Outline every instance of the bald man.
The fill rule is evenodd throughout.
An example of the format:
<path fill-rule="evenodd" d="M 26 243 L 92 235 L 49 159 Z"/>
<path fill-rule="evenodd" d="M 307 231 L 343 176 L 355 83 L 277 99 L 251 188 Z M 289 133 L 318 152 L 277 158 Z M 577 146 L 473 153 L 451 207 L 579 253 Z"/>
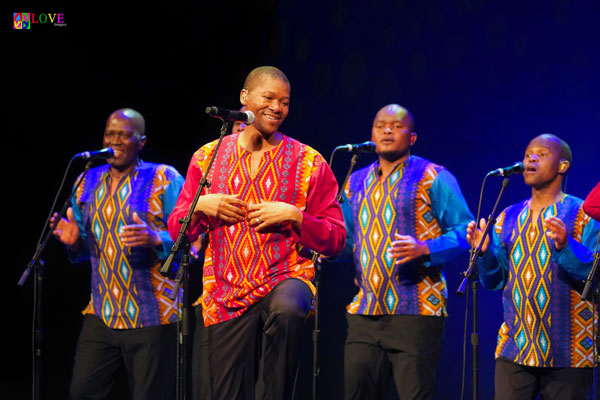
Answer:
<path fill-rule="evenodd" d="M 139 155 L 146 142 L 145 121 L 139 112 L 128 108 L 115 111 L 108 117 L 102 144 L 115 152 L 106 164 L 89 170 L 72 201 L 72 206 L 58 223 L 54 235 L 69 249 L 69 259 L 73 262 L 89 259 L 92 265 L 90 302 L 84 312 L 83 325 L 77 346 L 70 393 L 73 399 L 106 399 L 115 385 L 115 375 L 123 365 L 129 376 L 130 391 L 134 399 L 169 399 L 175 397 L 176 350 L 178 310 L 175 301 L 169 297 L 175 287 L 174 282 L 162 276 L 158 270 L 168 255 L 173 242 L 167 230 L 167 220 L 175 204 L 183 183 L 183 178 L 172 166 L 142 162 Z"/>
<path fill-rule="evenodd" d="M 345 189 L 342 206 L 347 232 L 345 254 L 353 253 L 359 292 L 347 309 L 348 331 L 345 348 L 345 395 L 347 399 L 380 399 L 386 394 L 390 376 L 394 380 L 400 399 L 428 399 L 433 396 L 437 366 L 440 355 L 446 311 L 447 287 L 442 269 L 444 263 L 467 251 L 468 245 L 465 239 L 466 226 L 472 217 L 455 177 L 443 167 L 411 154 L 411 149 L 417 140 L 412 116 L 406 109 L 396 104 L 389 104 L 378 111 L 373 122 L 371 139 L 376 145 L 378 161 L 352 174 Z"/>
<path fill-rule="evenodd" d="M 216 155 L 214 166 L 207 174 L 211 184 L 200 196 L 187 234 L 192 243 L 200 234 L 207 233 L 209 237 L 204 266 L 203 293 L 199 302 L 203 310 L 204 323 L 208 328 L 209 356 L 212 400 L 255 399 L 259 361 L 263 359 L 262 382 L 265 399 L 289 399 L 293 397 L 294 380 L 299 360 L 301 332 L 316 289 L 313 284 L 314 268 L 308 248 L 329 256 L 337 255 L 343 248 L 346 235 L 341 210 L 336 200 L 337 183 L 331 170 L 321 155 L 309 146 L 279 132 L 279 128 L 288 115 L 290 100 L 290 83 L 284 73 L 275 67 L 263 66 L 250 72 L 240 93 L 240 103 L 256 115 L 255 121 L 240 132 L 225 137 Z M 174 238 L 180 229 L 179 218 L 186 215 L 217 144 L 214 140 L 200 148 L 192 158 L 177 206 L 169 219 L 169 230 Z"/>
<path fill-rule="evenodd" d="M 479 277 L 484 288 L 491 290 L 503 290 L 504 321 L 499 332 L 496 353 L 495 382 L 495 400 L 533 399 L 539 394 L 542 399 L 590 399 L 593 377 L 593 330 L 594 314 L 591 302 L 581 300 L 582 281 L 587 277 L 593 263 L 593 250 L 600 225 L 585 214 L 582 200 L 562 192 L 562 185 L 572 163 L 571 150 L 565 141 L 552 134 L 543 134 L 530 141 L 525 151 L 523 162 L 525 166 L 524 181 L 531 189 L 531 198 L 503 209 L 482 248 L 484 255 L 478 259 Z M 483 218 L 478 230 L 474 221 L 469 224 L 467 238 L 478 244 L 485 226 Z"/>

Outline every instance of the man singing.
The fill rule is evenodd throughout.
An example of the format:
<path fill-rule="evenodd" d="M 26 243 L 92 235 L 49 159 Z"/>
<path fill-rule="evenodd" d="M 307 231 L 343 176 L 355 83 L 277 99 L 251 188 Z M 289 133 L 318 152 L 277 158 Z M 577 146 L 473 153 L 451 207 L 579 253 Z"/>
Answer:
<path fill-rule="evenodd" d="M 259 359 L 264 358 L 263 384 L 266 399 L 291 399 L 295 373 L 297 368 L 302 327 L 310 308 L 315 289 L 312 282 L 314 268 L 308 249 L 327 255 L 335 255 L 342 250 L 345 240 L 345 230 L 341 209 L 336 201 L 337 183 L 333 174 L 321 155 L 310 147 L 279 132 L 279 127 L 288 115 L 290 99 L 290 84 L 283 72 L 272 66 L 254 68 L 247 77 L 240 95 L 241 104 L 256 115 L 255 121 L 241 132 L 226 136 L 220 147 L 208 176 L 211 185 L 203 191 L 195 208 L 188 234 L 189 240 L 194 241 L 199 234 L 208 232 L 209 240 L 204 266 L 202 304 L 205 324 L 209 330 L 209 359 L 213 399 L 253 399 Z M 218 141 L 213 141 L 200 148 L 192 157 L 184 186 L 176 207 L 168 222 L 172 237 L 177 237 L 180 227 L 178 219 L 185 216 Z"/>

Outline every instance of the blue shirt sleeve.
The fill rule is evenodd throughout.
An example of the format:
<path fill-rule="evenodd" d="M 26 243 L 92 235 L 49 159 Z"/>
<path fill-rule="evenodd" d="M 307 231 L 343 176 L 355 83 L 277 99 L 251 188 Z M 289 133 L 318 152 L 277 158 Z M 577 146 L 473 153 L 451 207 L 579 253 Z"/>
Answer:
<path fill-rule="evenodd" d="M 508 279 L 509 262 L 508 253 L 494 227 L 490 233 L 490 242 L 487 250 L 483 255 L 478 258 L 478 268 L 479 278 L 484 288 L 488 290 L 496 290 L 503 289 Z"/>
<path fill-rule="evenodd" d="M 432 210 L 442 230 L 443 234 L 437 238 L 426 240 L 430 253 L 430 260 L 426 265 L 440 265 L 451 260 L 458 255 L 466 252 L 470 247 L 466 239 L 466 227 L 474 218 L 467 205 L 456 178 L 447 170 L 441 170 L 438 174 L 430 189 L 430 197 Z"/>
<path fill-rule="evenodd" d="M 168 223 L 168 219 L 175 206 L 184 182 L 184 178 L 175 170 L 172 167 L 171 170 L 174 174 L 172 179 L 166 187 L 162 197 L 163 217 L 163 221 L 166 227 Z M 167 229 L 158 232 L 163 244 L 155 249 L 158 256 L 161 260 L 165 260 L 169 255 L 174 242 Z"/>
<path fill-rule="evenodd" d="M 354 247 L 354 241 L 353 237 L 354 227 L 354 222 L 352 214 L 352 209 L 350 204 L 350 200 L 347 196 L 345 191 L 343 191 L 341 200 L 340 204 L 346 228 L 346 240 L 345 245 L 341 253 L 337 257 L 334 261 L 348 261 L 353 259 Z"/>
<path fill-rule="evenodd" d="M 78 226 L 79 230 L 79 243 L 77 251 L 74 251 L 72 247 L 67 246 L 68 260 L 72 263 L 76 263 L 84 261 L 89 260 L 89 251 L 88 246 L 87 235 L 83 220 L 83 213 L 77 201 L 77 197 L 75 193 L 71 200 L 71 207 L 73 211 L 75 220 Z"/>
<path fill-rule="evenodd" d="M 585 280 L 591 269 L 593 261 L 594 250 L 598 239 L 600 225 L 597 221 L 590 219 L 583 229 L 582 239 L 581 243 L 569 235 L 567 244 L 564 248 L 557 252 L 555 248 L 551 255 L 552 259 L 574 279 L 579 280 Z"/>

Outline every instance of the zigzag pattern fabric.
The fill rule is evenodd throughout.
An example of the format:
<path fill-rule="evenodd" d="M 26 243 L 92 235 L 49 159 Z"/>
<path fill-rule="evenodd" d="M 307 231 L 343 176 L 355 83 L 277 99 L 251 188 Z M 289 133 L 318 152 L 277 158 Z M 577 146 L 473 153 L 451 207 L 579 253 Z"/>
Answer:
<path fill-rule="evenodd" d="M 498 218 L 495 228 L 508 252 L 509 274 L 503 297 L 505 320 L 499 332 L 496 357 L 504 357 L 522 365 L 541 367 L 593 367 L 592 341 L 593 311 L 592 304 L 581 300 L 577 287 L 580 283 L 575 283 L 553 259 L 554 243 L 547 236 L 543 224 L 544 219 L 553 216 L 560 218 L 567 227 L 568 235 L 581 242 L 583 227 L 590 221 L 581 208 L 582 201 L 568 195 L 564 200 L 542 210 L 536 221 L 532 220 L 531 210 L 526 201 L 507 208 Z"/>
<path fill-rule="evenodd" d="M 123 226 L 134 223 L 132 216 L 134 210 L 154 231 L 166 231 L 166 216 L 164 215 L 163 204 L 166 189 L 176 177 L 183 179 L 171 166 L 144 163 L 131 174 L 122 178 L 114 194 L 110 195 L 110 183 L 108 177 L 108 165 L 90 171 L 77 192 L 77 204 L 82 208 L 83 219 L 92 266 L 91 301 L 82 313 L 98 315 L 108 327 L 116 329 L 131 329 L 177 322 L 178 312 L 175 301 L 169 298 L 175 287 L 174 282 L 162 276 L 158 271 L 162 262 L 153 250 L 125 247 L 117 234 Z"/>
<path fill-rule="evenodd" d="M 315 289 L 312 283 L 314 268 L 309 251 L 298 244 L 290 225 L 278 227 L 269 233 L 258 233 L 245 221 L 229 226 L 214 218 L 207 218 L 203 223 L 211 225 L 201 228 L 209 231 L 209 244 L 205 254 L 203 281 L 203 294 L 197 304 L 203 304 L 205 326 L 231 319 L 241 315 L 251 306 L 259 301 L 284 279 L 297 278 L 306 283 L 315 295 Z M 238 144 L 238 134 L 225 137 L 208 177 L 211 185 L 203 194 L 214 193 L 238 194 L 240 199 L 250 203 L 277 201 L 293 204 L 301 210 L 306 210 L 309 185 L 315 172 L 326 165 L 321 155 L 313 149 L 285 135 L 277 147 L 264 153 L 255 175 L 251 176 L 251 154 Z M 205 172 L 217 142 L 212 142 L 202 147 L 192 158 L 192 165 Z M 335 181 L 331 173 L 331 181 L 322 181 L 318 190 L 331 193 L 335 200 Z M 337 213 L 341 219 L 341 213 L 337 207 Z"/>
<path fill-rule="evenodd" d="M 442 236 L 442 230 L 432 210 L 429 190 L 442 167 L 412 155 L 407 162 L 399 164 L 384 181 L 380 181 L 377 162 L 352 174 L 345 188 L 346 195 L 352 207 L 354 225 L 354 259 L 360 281 L 360 291 L 346 310 L 352 314 L 376 315 L 397 314 L 411 314 L 440 316 L 446 314 L 445 308 L 447 295 L 446 281 L 440 268 L 436 266 L 426 267 L 421 259 L 398 265 L 394 259 L 386 252 L 394 238 L 394 233 L 411 235 L 422 241 Z"/>

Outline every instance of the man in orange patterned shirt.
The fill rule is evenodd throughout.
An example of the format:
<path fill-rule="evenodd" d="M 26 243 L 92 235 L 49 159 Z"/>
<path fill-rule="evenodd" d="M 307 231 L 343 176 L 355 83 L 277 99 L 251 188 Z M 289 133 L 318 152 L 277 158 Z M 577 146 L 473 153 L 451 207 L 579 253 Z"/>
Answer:
<path fill-rule="evenodd" d="M 204 190 L 196 206 L 188 232 L 189 240 L 193 241 L 202 233 L 209 232 L 209 245 L 206 250 L 201 301 L 205 324 L 209 329 L 209 359 L 213 399 L 253 399 L 260 358 L 264 357 L 263 384 L 266 398 L 286 399 L 291 397 L 299 353 L 299 344 L 303 323 L 310 309 L 314 288 L 312 281 L 314 268 L 308 249 L 333 257 L 344 247 L 345 231 L 341 210 L 336 200 L 338 185 L 332 172 L 319 152 L 277 131 L 289 113 L 290 84 L 283 72 L 273 67 L 258 67 L 249 73 L 240 95 L 241 103 L 256 116 L 255 122 L 239 133 L 226 136 L 218 150 L 212 169 L 208 173 L 209 188 Z M 178 203 L 169 220 L 169 227 L 172 237 L 177 237 L 180 227 L 178 220 L 186 215 L 210 159 L 216 148 L 216 140 L 200 148 L 192 158 Z"/>

